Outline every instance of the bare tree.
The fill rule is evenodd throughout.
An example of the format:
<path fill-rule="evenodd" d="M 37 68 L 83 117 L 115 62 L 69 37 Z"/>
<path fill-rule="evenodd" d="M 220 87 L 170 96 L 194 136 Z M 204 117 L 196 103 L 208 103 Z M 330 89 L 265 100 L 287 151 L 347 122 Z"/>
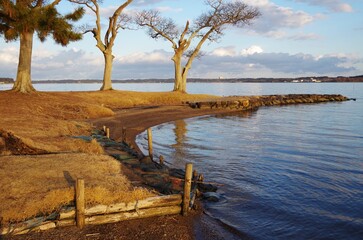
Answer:
<path fill-rule="evenodd" d="M 24 0 L 20 1 L 8 0 L 0 0 L 0 35 L 3 35 L 6 41 L 14 41 L 20 38 L 20 44 L 19 59 L 16 80 L 13 87 L 13 90 L 25 93 L 35 91 L 31 81 L 31 64 L 34 33 L 37 33 L 38 38 L 42 41 L 44 41 L 48 35 L 52 35 L 53 39 L 58 43 L 65 47 L 70 41 L 76 41 L 82 39 L 82 34 L 74 31 L 71 23 L 80 20 L 84 13 L 83 8 L 79 8 L 67 15 L 62 15 L 57 11 L 56 6 L 61 0 L 46 1 L 42 0 Z"/>
<path fill-rule="evenodd" d="M 113 14 L 109 19 L 108 27 L 102 41 L 102 37 L 101 30 L 102 32 L 100 9 L 99 4 L 103 2 L 99 0 L 70 0 L 71 2 L 79 4 L 84 5 L 90 9 L 96 16 L 96 26 L 92 30 L 88 30 L 85 32 L 92 32 L 95 39 L 97 43 L 96 46 L 102 53 L 104 57 L 105 64 L 104 69 L 103 80 L 103 84 L 100 90 L 112 90 L 112 70 L 114 55 L 113 57 L 112 51 L 116 37 L 120 28 L 123 28 L 124 24 L 132 20 L 128 16 L 122 13 L 123 11 L 133 0 L 128 0 L 118 7 Z"/>
<path fill-rule="evenodd" d="M 206 0 L 206 5 L 211 8 L 208 12 L 202 13 L 191 25 L 188 20 L 183 28 L 179 28 L 172 19 L 162 17 L 159 11 L 155 10 L 145 10 L 136 14 L 135 19 L 135 23 L 140 26 L 148 28 L 148 35 L 152 38 L 157 39 L 162 38 L 171 43 L 174 53 L 172 60 L 174 62 L 175 76 L 174 91 L 186 92 L 186 84 L 188 72 L 191 67 L 193 61 L 200 53 L 202 45 L 207 41 L 216 41 L 222 36 L 226 26 L 230 25 L 241 28 L 246 25 L 251 24 L 252 20 L 260 16 L 258 9 L 251 7 L 240 1 L 229 2 L 222 0 Z M 182 67 L 182 59 L 184 55 L 186 58 L 186 63 Z M 196 42 L 195 47 L 191 49 L 191 45 L 194 40 Z"/>

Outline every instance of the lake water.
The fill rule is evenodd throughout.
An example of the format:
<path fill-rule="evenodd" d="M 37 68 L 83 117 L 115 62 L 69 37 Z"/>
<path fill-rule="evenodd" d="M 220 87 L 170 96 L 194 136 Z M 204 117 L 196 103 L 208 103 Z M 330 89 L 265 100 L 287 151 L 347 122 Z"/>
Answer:
<path fill-rule="evenodd" d="M 202 89 L 220 95 L 248 95 L 298 93 L 339 93 L 358 100 L 349 102 L 260 108 L 257 112 L 233 114 L 211 117 L 201 117 L 167 123 L 153 128 L 154 150 L 157 154 L 161 154 L 175 167 L 184 168 L 185 162 L 191 162 L 197 171 L 204 173 L 206 181 L 222 184 L 217 191 L 221 196 L 220 202 L 206 202 L 206 209 L 209 214 L 241 233 L 239 237 L 257 239 L 363 239 L 363 83 L 286 84 L 274 83 L 265 84 L 213 84 Z M 146 148 L 145 133 L 138 136 L 138 143 Z"/>
<path fill-rule="evenodd" d="M 162 154 L 172 166 L 183 168 L 186 162 L 192 162 L 195 169 L 205 175 L 205 180 L 222 184 L 217 191 L 221 196 L 220 202 L 205 202 L 206 210 L 210 215 L 242 234 L 226 236 L 226 239 L 234 237 L 258 239 L 363 239 L 363 83 L 217 83 L 213 84 L 191 83 L 188 87 L 188 93 L 205 93 L 219 95 L 252 95 L 297 93 L 340 94 L 357 99 L 357 101 L 317 104 L 296 105 L 277 107 L 264 107 L 255 112 L 239 113 L 220 116 L 208 116 L 176 121 L 153 127 L 154 151 L 158 154 Z M 66 85 L 44 84 L 34 84 L 38 90 L 57 91 L 71 91 L 97 90 L 100 86 L 96 84 L 70 84 Z M 170 91 L 173 84 L 146 84 L 114 84 L 115 89 L 142 91 Z M 138 143 L 145 147 L 145 134 L 138 135 Z M 11 85 L 0 85 L 0 90 L 9 89 Z"/>

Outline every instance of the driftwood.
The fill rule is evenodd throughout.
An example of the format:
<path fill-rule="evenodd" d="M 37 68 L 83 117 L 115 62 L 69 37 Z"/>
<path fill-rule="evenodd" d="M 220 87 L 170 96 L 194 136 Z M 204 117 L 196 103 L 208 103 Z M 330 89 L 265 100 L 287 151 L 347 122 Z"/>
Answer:
<path fill-rule="evenodd" d="M 151 208 L 167 206 L 180 205 L 182 201 L 182 196 L 178 194 L 173 195 L 161 196 L 147 198 L 147 199 L 140 200 L 127 203 L 122 203 L 107 205 L 99 205 L 89 208 L 85 209 L 85 216 L 90 216 L 94 215 L 107 214 L 124 212 L 147 208 Z M 68 208 L 60 213 L 59 220 L 67 219 L 75 217 L 75 208 Z"/>
<path fill-rule="evenodd" d="M 25 234 L 34 231 L 41 231 L 51 229 L 56 227 L 56 223 L 53 221 L 44 221 L 43 223 L 44 218 L 35 218 L 37 219 L 29 220 L 21 224 L 16 226 L 12 226 L 4 227 L 1 231 L 1 235 L 5 235 L 10 234 L 16 235 Z"/>
<path fill-rule="evenodd" d="M 85 224 L 95 224 L 112 223 L 120 221 L 157 216 L 180 214 L 181 210 L 182 197 L 179 193 L 174 195 L 158 196 L 149 198 L 128 203 L 121 203 L 109 205 L 99 205 L 86 209 L 85 210 Z M 24 234 L 34 231 L 41 231 L 57 227 L 72 226 L 76 226 L 76 212 L 74 207 L 69 207 L 62 210 L 59 214 L 54 213 L 47 217 L 40 217 L 29 220 L 22 223 L 8 226 L 1 229 L 0 236 L 9 234 L 13 235 Z"/>
<path fill-rule="evenodd" d="M 158 216 L 177 214 L 181 214 L 181 206 L 167 206 L 165 207 L 150 208 L 142 209 L 137 210 L 139 211 L 125 212 L 117 213 L 113 214 L 101 215 L 97 215 L 89 217 L 86 217 L 86 224 L 98 224 L 113 223 L 121 221 L 128 220 Z"/>

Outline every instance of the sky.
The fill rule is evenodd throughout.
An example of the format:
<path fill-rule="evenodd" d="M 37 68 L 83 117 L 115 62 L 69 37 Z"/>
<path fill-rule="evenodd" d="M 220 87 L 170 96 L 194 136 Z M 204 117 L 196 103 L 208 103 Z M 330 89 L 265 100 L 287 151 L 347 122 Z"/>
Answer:
<path fill-rule="evenodd" d="M 189 78 L 250 78 L 273 77 L 336 76 L 354 76 L 363 74 L 363 0 L 244 0 L 244 2 L 259 9 L 261 16 L 253 21 L 251 25 L 243 28 L 226 27 L 223 37 L 217 42 L 205 43 L 202 48 L 203 57 L 194 61 L 189 74 Z M 83 40 L 71 43 L 66 48 L 56 44 L 50 37 L 42 44 L 35 36 L 32 63 L 32 80 L 85 79 L 102 79 L 104 62 L 102 52 L 97 48 L 92 33 L 84 34 Z M 174 78 L 171 44 L 161 39 L 156 40 L 149 37 L 145 29 L 138 30 L 123 30 L 119 32 L 113 49 L 114 61 L 112 79 L 119 80 L 127 79 Z M 172 18 L 182 28 L 188 19 L 191 22 L 208 9 L 204 0 L 135 0 L 124 10 L 129 13 L 145 9 L 158 9 L 163 16 Z M 8 77 L 15 78 L 18 61 L 19 41 L 7 42 L 0 38 L 0 77 Z M 121 1 L 104 0 L 101 9 L 103 24 L 107 24 L 107 20 Z M 95 18 L 92 12 L 87 11 L 80 24 L 95 25 Z M 64 0 L 57 7 L 62 12 L 66 12 L 77 6 Z"/>

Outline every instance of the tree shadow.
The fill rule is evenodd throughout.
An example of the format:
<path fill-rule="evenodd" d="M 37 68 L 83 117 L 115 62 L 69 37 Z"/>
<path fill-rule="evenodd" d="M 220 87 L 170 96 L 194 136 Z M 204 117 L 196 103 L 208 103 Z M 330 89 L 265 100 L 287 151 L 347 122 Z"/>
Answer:
<path fill-rule="evenodd" d="M 73 179 L 69 172 L 70 171 L 63 171 L 64 178 L 65 178 L 67 182 L 70 187 L 74 186 L 76 181 Z"/>

